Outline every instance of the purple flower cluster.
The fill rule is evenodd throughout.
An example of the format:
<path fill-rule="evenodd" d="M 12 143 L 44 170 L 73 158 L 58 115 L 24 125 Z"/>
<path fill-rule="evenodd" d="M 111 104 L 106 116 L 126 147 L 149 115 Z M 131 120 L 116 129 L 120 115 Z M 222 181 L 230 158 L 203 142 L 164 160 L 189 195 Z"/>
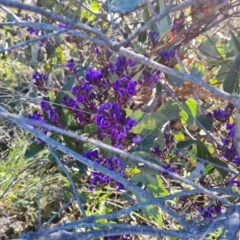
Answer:
<path fill-rule="evenodd" d="M 34 114 L 28 116 L 29 119 L 33 119 L 32 120 L 41 122 L 46 123 L 46 122 L 43 117 L 44 116 L 38 113 L 34 113 Z M 45 142 L 44 141 L 36 137 L 33 137 L 29 139 L 32 143 L 33 142 L 37 141 L 37 144 L 41 144 Z M 46 134 L 52 131 L 49 130 L 44 128 L 42 128 L 38 127 L 38 126 L 33 125 L 35 129 L 43 131 L 44 134 Z"/>
<path fill-rule="evenodd" d="M 204 208 L 200 207 L 199 206 L 198 210 L 203 218 L 205 220 L 210 219 L 215 215 L 220 215 L 221 213 L 221 208 L 222 204 L 221 203 L 217 201 L 216 203 L 211 205 L 207 207 L 208 208 L 204 210 Z"/>
<path fill-rule="evenodd" d="M 214 110 L 212 116 L 214 119 L 218 121 L 222 124 L 226 124 L 225 127 L 227 132 L 225 137 L 222 137 L 221 140 L 224 145 L 222 152 L 222 156 L 228 160 L 233 162 L 238 166 L 240 166 L 240 158 L 236 157 L 237 153 L 233 140 L 235 135 L 235 124 L 233 123 L 229 123 L 229 120 L 234 110 L 234 108 L 233 104 L 229 103 L 225 108 L 224 110 L 218 109 Z M 209 116 L 211 115 L 209 114 L 208 114 Z"/>
<path fill-rule="evenodd" d="M 171 172 L 175 173 L 176 172 L 176 168 L 175 170 L 171 165 L 172 164 L 165 164 L 161 166 L 163 168 Z"/>
<path fill-rule="evenodd" d="M 67 24 L 63 23 L 62 23 L 61 22 L 57 25 L 62 28 L 67 28 L 69 26 Z"/>
<path fill-rule="evenodd" d="M 170 59 L 174 57 L 176 52 L 175 50 L 160 50 L 159 53 L 158 53 L 162 60 L 164 64 L 167 64 L 170 60 Z"/>
<path fill-rule="evenodd" d="M 46 113 L 48 117 L 48 118 L 51 122 L 53 124 L 56 126 L 60 127 L 60 120 L 59 115 L 56 111 L 56 108 L 51 106 L 50 101 L 51 100 L 47 97 L 43 97 L 43 99 L 40 103 L 40 104 L 42 111 Z"/>
<path fill-rule="evenodd" d="M 112 85 L 118 97 L 118 101 L 121 103 L 125 103 L 136 93 L 136 89 L 137 83 L 136 81 L 132 81 L 130 77 L 129 76 L 125 76 L 125 77 L 120 78 L 115 81 Z"/>
<path fill-rule="evenodd" d="M 153 47 L 155 47 L 157 43 L 160 36 L 159 32 L 157 31 L 151 30 L 153 31 L 151 31 L 148 33 L 150 41 L 152 42 Z"/>
<path fill-rule="evenodd" d="M 45 83 L 48 79 L 48 76 L 45 74 L 41 74 L 37 71 L 33 74 L 32 78 L 34 79 L 34 83 L 33 81 L 34 85 L 35 85 L 39 88 L 43 88 L 45 84 Z"/>
<path fill-rule="evenodd" d="M 74 71 L 76 67 L 76 64 L 74 60 L 73 59 L 69 59 L 71 60 L 68 60 L 66 66 L 70 71 Z"/>
<path fill-rule="evenodd" d="M 84 79 L 79 83 L 74 85 L 71 91 L 71 93 L 75 96 L 75 100 L 68 96 L 65 96 L 62 101 L 65 105 L 69 107 L 74 117 L 79 125 L 84 123 L 89 124 L 90 122 L 91 112 L 95 113 L 97 110 L 96 104 L 103 102 L 108 97 L 108 93 L 105 92 L 110 86 L 109 80 L 105 78 L 102 72 L 98 70 L 95 70 L 91 67 L 89 67 L 85 75 Z M 68 61 L 67 66 L 70 70 L 71 69 L 75 68 L 75 63 L 73 59 Z M 106 93 L 106 96 L 103 94 Z"/>
<path fill-rule="evenodd" d="M 153 89 L 156 85 L 156 84 L 159 80 L 160 76 L 161 78 L 161 74 L 158 70 L 157 72 L 153 74 L 147 73 L 146 72 L 143 76 L 143 79 L 139 79 L 138 82 L 139 85 L 142 86 L 147 86 Z"/>
<path fill-rule="evenodd" d="M 213 117 L 218 121 L 224 123 L 228 122 L 229 119 L 233 112 L 234 108 L 233 104 L 229 103 L 225 108 L 224 110 L 218 109 L 214 110 L 213 113 Z"/>
<path fill-rule="evenodd" d="M 231 185 L 229 186 L 234 185 L 236 184 L 237 187 L 240 188 L 240 181 L 239 180 L 235 180 L 235 178 L 233 178 L 229 180 L 228 185 Z"/>
<path fill-rule="evenodd" d="M 135 61 L 134 61 L 130 59 L 129 60 L 122 56 L 119 56 L 116 60 L 114 64 L 111 61 L 108 65 L 108 68 L 109 72 L 114 73 L 121 77 L 121 76 L 125 76 L 128 75 L 128 68 L 130 67 L 134 67 L 136 65 Z"/>
<path fill-rule="evenodd" d="M 179 18 L 174 19 L 173 24 L 173 26 L 171 30 L 173 31 L 177 31 L 178 32 L 183 28 L 183 24 L 185 19 L 185 16 L 183 12 L 182 12 L 180 16 L 179 17 Z"/>
<path fill-rule="evenodd" d="M 34 34 L 38 36 L 39 32 L 40 31 L 31 27 L 28 27 L 27 30 L 32 36 Z"/>
<path fill-rule="evenodd" d="M 119 103 L 113 103 L 107 102 L 98 107 L 97 112 L 95 115 L 95 121 L 98 126 L 99 131 L 101 134 L 101 138 L 107 137 L 108 135 L 111 139 L 113 144 L 114 143 L 121 144 L 125 139 L 126 138 L 128 133 L 137 123 L 133 118 L 127 117 L 125 111 L 120 107 Z"/>
<path fill-rule="evenodd" d="M 165 154 L 167 150 L 167 149 L 162 150 L 159 148 L 159 144 L 158 146 L 156 146 L 152 148 L 151 149 L 151 153 L 152 153 L 157 157 L 163 159 L 165 159 L 166 155 Z"/>
<path fill-rule="evenodd" d="M 82 155 L 84 156 L 94 161 L 94 162 L 103 166 L 110 170 L 115 172 L 124 177 L 125 173 L 122 169 L 122 162 L 116 157 L 110 158 L 106 158 L 100 155 L 97 149 L 92 151 L 87 151 Z M 121 183 L 117 182 L 111 178 L 106 175 L 95 170 L 92 170 L 91 172 L 89 189 L 92 190 L 96 187 L 102 187 L 108 185 L 112 186 L 110 187 L 115 187 L 117 191 L 124 189 L 124 187 Z"/>

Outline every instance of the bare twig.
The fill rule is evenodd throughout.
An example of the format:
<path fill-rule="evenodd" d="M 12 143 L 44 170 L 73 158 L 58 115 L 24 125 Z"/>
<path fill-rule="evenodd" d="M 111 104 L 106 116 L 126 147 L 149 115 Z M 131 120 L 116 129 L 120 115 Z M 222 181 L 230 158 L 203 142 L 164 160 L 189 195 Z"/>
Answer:
<path fill-rule="evenodd" d="M 67 170 L 64 165 L 53 150 L 52 149 L 48 143 L 47 145 L 49 150 L 51 154 L 52 154 L 56 161 L 64 172 L 68 178 L 68 180 L 69 180 L 72 187 L 72 188 L 74 195 L 74 196 L 78 203 L 79 208 L 85 218 L 86 216 L 86 214 L 84 209 L 80 198 L 76 187 L 73 181 L 71 176 Z"/>

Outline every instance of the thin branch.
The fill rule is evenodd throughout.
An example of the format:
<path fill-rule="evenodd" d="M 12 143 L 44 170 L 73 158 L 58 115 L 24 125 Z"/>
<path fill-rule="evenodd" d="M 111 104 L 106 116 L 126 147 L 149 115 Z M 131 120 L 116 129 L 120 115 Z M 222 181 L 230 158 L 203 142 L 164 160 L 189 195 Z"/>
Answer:
<path fill-rule="evenodd" d="M 233 213 L 229 214 L 228 223 L 228 231 L 227 240 L 233 240 L 237 239 L 237 234 L 239 233 L 240 223 L 240 205 L 239 203 L 235 205 L 236 206 L 231 208 L 233 209 L 228 209 L 233 211 L 231 212 Z"/>
<path fill-rule="evenodd" d="M 130 58 L 145 65 L 153 68 L 163 72 L 170 75 L 183 79 L 188 80 L 191 82 L 200 86 L 214 94 L 219 96 L 224 99 L 229 101 L 232 102 L 232 98 L 230 94 L 218 89 L 217 88 L 212 86 L 208 83 L 204 81 L 200 78 L 184 73 L 178 71 L 165 66 L 156 62 L 155 62 L 148 58 L 140 54 L 138 54 L 129 50 L 125 48 L 121 47 L 118 53 L 123 56 Z"/>
<path fill-rule="evenodd" d="M 48 143 L 47 145 L 49 150 L 51 154 L 52 154 L 56 161 L 59 165 L 66 175 L 71 184 L 74 196 L 78 203 L 80 211 L 81 211 L 84 217 L 86 217 L 86 214 L 84 209 L 80 198 L 76 187 L 73 181 L 71 176 L 67 170 L 64 165 L 53 150 L 52 149 Z"/>
<path fill-rule="evenodd" d="M 70 19 L 54 13 L 55 12 L 46 11 L 45 9 L 38 7 L 20 3 L 15 1 L 5 0 L 0 0 L 0 4 L 7 6 L 16 8 L 29 11 L 36 13 L 38 13 L 46 17 L 56 21 L 64 23 L 71 26 L 71 28 L 73 28 L 86 31 L 94 34 L 103 40 L 110 46 L 113 47 L 113 45 L 112 41 L 109 40 L 108 37 L 99 30 L 88 25 L 83 23 L 78 22 L 78 23 L 73 22 L 72 19 Z"/>

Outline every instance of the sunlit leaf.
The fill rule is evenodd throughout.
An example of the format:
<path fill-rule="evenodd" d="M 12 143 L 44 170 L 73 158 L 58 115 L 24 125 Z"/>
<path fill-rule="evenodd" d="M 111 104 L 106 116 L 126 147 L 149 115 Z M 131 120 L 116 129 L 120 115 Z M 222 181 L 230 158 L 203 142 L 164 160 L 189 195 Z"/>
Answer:
<path fill-rule="evenodd" d="M 176 133 L 174 134 L 173 135 L 175 140 L 177 141 L 181 141 L 185 139 L 185 138 L 184 134 L 180 133 Z"/>
<path fill-rule="evenodd" d="M 91 0 L 90 4 L 91 8 L 91 11 L 95 13 L 99 12 L 100 11 L 99 2 L 96 0 Z"/>
<path fill-rule="evenodd" d="M 190 98 L 186 101 L 185 100 L 184 106 L 185 106 L 189 113 L 189 114 L 184 110 L 182 108 L 181 113 L 181 119 L 182 123 L 185 123 L 187 125 L 193 125 L 194 123 L 194 121 L 192 117 L 190 116 L 196 117 L 198 113 L 198 104 L 194 99 Z M 191 114 L 191 116 L 188 115 Z"/>

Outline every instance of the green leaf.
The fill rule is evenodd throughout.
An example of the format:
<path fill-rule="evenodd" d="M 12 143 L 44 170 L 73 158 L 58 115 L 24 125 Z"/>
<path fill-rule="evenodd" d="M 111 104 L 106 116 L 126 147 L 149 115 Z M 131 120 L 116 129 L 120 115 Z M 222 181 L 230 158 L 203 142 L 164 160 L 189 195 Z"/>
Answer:
<path fill-rule="evenodd" d="M 207 117 L 207 116 L 203 114 L 196 117 L 196 118 L 208 132 L 209 131 L 212 129 L 213 122 L 213 119 L 209 117 Z"/>
<path fill-rule="evenodd" d="M 145 215 L 149 216 L 154 218 L 155 222 L 160 226 L 158 227 L 162 227 L 162 222 L 163 224 L 162 218 L 162 214 L 160 212 L 158 207 L 156 206 L 151 205 L 149 206 L 148 206 L 144 208 L 141 209 Z"/>
<path fill-rule="evenodd" d="M 149 9 L 147 4 L 146 3 L 143 11 L 143 17 L 144 23 L 147 23 L 151 18 Z"/>
<path fill-rule="evenodd" d="M 223 90 L 229 93 L 231 93 L 236 92 L 238 95 L 239 91 L 239 81 L 240 63 L 240 53 L 239 53 L 232 65 L 231 68 L 230 72 L 227 75 L 224 81 L 223 86 Z"/>
<path fill-rule="evenodd" d="M 113 0 L 111 4 L 110 5 L 112 11 L 115 12 L 130 12 L 134 10 L 142 1 L 143 0 L 136 0 L 132 1 L 126 0 Z"/>
<path fill-rule="evenodd" d="M 147 34 L 145 30 L 144 32 L 140 33 L 138 37 L 138 42 L 144 43 L 147 39 Z M 144 49 L 139 46 L 135 45 L 135 49 L 137 47 L 136 51 L 137 49 L 141 51 L 137 53 L 143 53 L 146 51 Z"/>
<path fill-rule="evenodd" d="M 65 135 L 63 135 L 63 138 L 65 143 L 67 147 L 75 151 L 77 150 L 76 139 L 70 137 Z"/>
<path fill-rule="evenodd" d="M 70 109 L 63 108 L 61 112 L 60 111 L 61 117 L 65 126 L 72 126 L 75 122 L 75 120 L 72 113 L 68 110 Z"/>
<path fill-rule="evenodd" d="M 183 79 L 175 76 L 169 75 L 168 77 L 168 81 L 171 85 L 174 84 L 179 87 L 179 86 L 183 85 L 184 81 Z"/>
<path fill-rule="evenodd" d="M 51 44 L 48 44 L 44 47 L 46 48 L 47 56 L 48 60 L 50 58 L 52 58 L 56 56 L 56 49 L 55 45 Z"/>
<path fill-rule="evenodd" d="M 150 153 L 149 152 L 141 151 L 136 151 L 131 154 L 133 155 L 138 156 L 146 160 L 152 157 Z"/>
<path fill-rule="evenodd" d="M 194 140 L 185 140 L 187 141 L 182 141 L 177 143 L 176 148 L 181 150 L 186 148 L 196 143 L 196 141 Z"/>
<path fill-rule="evenodd" d="M 233 50 L 235 54 L 235 56 L 239 56 L 238 55 L 240 52 L 240 42 L 238 38 L 234 35 L 232 31 L 230 31 L 231 39 L 231 43 Z"/>
<path fill-rule="evenodd" d="M 217 164 L 226 168 L 228 168 L 228 164 L 225 162 L 217 158 L 211 156 L 206 159 L 215 164 Z M 215 167 L 221 176 L 223 180 L 228 174 L 228 171 L 226 171 L 217 167 Z"/>
<path fill-rule="evenodd" d="M 57 103 L 61 103 L 62 98 L 68 94 L 65 92 L 71 91 L 73 85 L 74 83 L 75 77 L 74 75 L 70 77 L 70 78 L 63 87 L 61 91 L 59 93 L 57 97 L 55 102 Z"/>
<path fill-rule="evenodd" d="M 91 6 L 91 11 L 93 11 L 95 13 L 99 12 L 100 10 L 99 2 L 96 0 L 91 0 L 90 4 Z"/>
<path fill-rule="evenodd" d="M 90 124 L 84 127 L 84 133 L 93 134 L 91 133 L 96 133 L 98 129 L 98 127 L 95 123 L 91 123 L 93 124 Z"/>
<path fill-rule="evenodd" d="M 44 144 L 37 144 L 37 142 L 34 142 L 30 144 L 27 148 L 24 155 L 26 159 L 27 157 L 27 159 L 30 158 L 31 158 L 35 156 L 45 148 Z"/>
<path fill-rule="evenodd" d="M 167 102 L 164 106 L 160 107 L 159 112 L 164 115 L 167 119 L 168 120 L 170 120 L 178 117 L 179 115 L 180 108 L 177 102 Z"/>
<path fill-rule="evenodd" d="M 185 138 L 184 134 L 183 134 L 179 132 L 180 133 L 177 133 L 173 134 L 175 140 L 177 141 L 181 141 L 185 139 Z"/>
<path fill-rule="evenodd" d="M 168 193 L 167 189 L 163 186 L 163 182 L 159 175 L 150 175 L 146 174 L 146 179 L 149 184 L 147 186 L 147 190 L 150 192 L 155 194 L 159 196 L 167 196 L 168 194 Z"/>
<path fill-rule="evenodd" d="M 58 59 L 63 66 L 65 63 L 65 56 L 63 52 L 63 49 L 61 45 L 58 45 L 56 48 L 56 54 Z"/>
<path fill-rule="evenodd" d="M 146 183 L 146 178 L 144 174 L 143 173 L 139 173 L 135 175 L 134 175 L 132 179 L 131 179 L 133 183 L 137 184 L 141 182 L 144 183 Z"/>
<path fill-rule="evenodd" d="M 54 39 L 57 44 L 61 44 L 65 42 L 65 34 L 58 34 L 60 35 L 54 36 Z"/>
<path fill-rule="evenodd" d="M 131 132 L 137 134 L 141 133 L 144 129 L 150 130 L 154 130 L 156 128 L 157 124 L 157 122 L 155 118 L 150 115 L 145 115 L 143 118 L 143 112 L 139 110 L 133 112 L 133 111 L 129 109 L 125 109 L 127 114 L 127 116 L 129 116 L 137 121 L 140 119 L 142 120 L 136 125 L 136 126 L 132 128 Z"/>
<path fill-rule="evenodd" d="M 186 109 L 187 109 L 189 113 L 190 112 L 193 117 L 196 117 L 198 113 L 198 104 L 194 99 L 190 98 L 186 101 L 185 101 L 184 105 Z M 187 125 L 193 125 L 194 123 L 194 122 L 193 118 L 189 116 L 189 115 L 186 111 L 182 109 L 181 112 L 181 122 Z"/>
<path fill-rule="evenodd" d="M 211 155 L 207 148 L 202 141 L 198 139 L 197 142 L 197 157 L 204 159 L 205 159 L 209 156 L 211 156 Z"/>
<path fill-rule="evenodd" d="M 217 158 L 213 157 L 210 153 L 207 147 L 199 140 L 197 140 L 197 157 L 207 160 L 215 164 L 217 164 L 221 166 L 228 168 L 228 164 L 222 161 Z M 228 174 L 228 171 L 226 171 L 217 167 L 213 166 L 213 167 L 217 169 L 217 170 L 224 179 Z"/>
<path fill-rule="evenodd" d="M 214 172 L 215 168 L 213 165 L 209 164 L 207 164 L 205 168 L 205 171 L 206 175 L 210 174 Z"/>
<path fill-rule="evenodd" d="M 168 30 L 169 30 L 170 24 L 168 20 L 168 18 L 166 15 L 164 18 L 160 20 L 160 37 L 163 37 Z M 165 4 L 165 0 L 159 0 L 159 6 L 160 12 L 164 12 L 166 7 Z"/>
<path fill-rule="evenodd" d="M 101 154 L 108 156 L 112 155 L 111 154 L 108 150 L 101 148 L 100 151 Z M 107 138 L 104 138 L 102 142 L 108 145 L 111 145 L 111 139 L 109 137 L 105 137 Z"/>
<path fill-rule="evenodd" d="M 140 54 L 145 54 L 146 52 L 146 48 L 143 48 L 140 43 L 136 41 L 137 42 L 133 42 L 132 44 L 135 52 L 139 53 Z"/>

